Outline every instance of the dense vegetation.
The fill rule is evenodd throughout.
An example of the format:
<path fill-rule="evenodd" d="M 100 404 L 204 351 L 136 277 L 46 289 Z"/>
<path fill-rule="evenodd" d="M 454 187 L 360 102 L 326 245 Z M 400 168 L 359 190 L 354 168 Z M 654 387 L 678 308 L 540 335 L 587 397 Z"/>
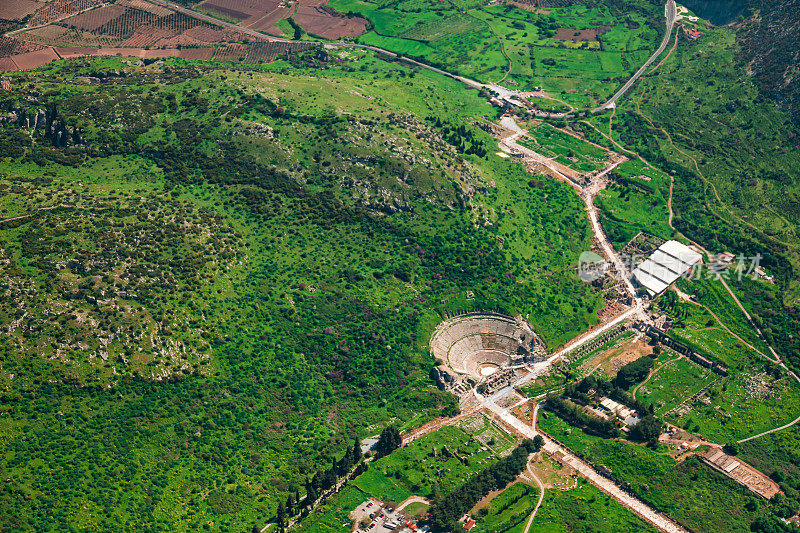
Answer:
<path fill-rule="evenodd" d="M 3 298 L 0 321 L 10 333 L 2 338 L 2 475 L 9 480 L 0 499 L 2 527 L 31 529 L 45 523 L 64 528 L 175 530 L 189 528 L 237 529 L 268 521 L 291 494 L 324 487 L 354 438 L 376 433 L 394 417 L 404 428 L 457 409 L 452 396 L 437 391 L 428 379 L 427 337 L 443 313 L 485 308 L 527 314 L 546 342 L 554 347 L 593 323 L 601 300 L 569 270 L 591 234 L 579 203 L 568 187 L 547 179 L 539 189 L 525 186 L 531 177 L 520 165 L 478 151 L 490 138 L 471 122 L 474 116 L 493 116 L 492 108 L 457 83 L 349 52 L 335 58 L 317 52 L 246 72 L 217 65 L 113 59 L 57 64 L 11 77 L 16 90 L 0 94 L 0 109 L 17 117 L 0 125 L 5 160 L 0 165 Z M 306 61 L 317 66 L 319 75 L 309 75 Z M 476 204 L 486 209 L 476 226 Z M 70 136 L 52 136 L 53 125 Z M 445 105 L 430 106 L 432 93 Z"/>
<path fill-rule="evenodd" d="M 430 521 L 435 528 L 444 531 L 456 531 L 458 527 L 458 520 L 482 498 L 490 492 L 504 487 L 516 478 L 526 466 L 529 454 L 537 451 L 542 444 L 537 444 L 532 440 L 525 440 L 506 457 L 470 478 L 461 487 L 436 501 L 430 511 Z"/>

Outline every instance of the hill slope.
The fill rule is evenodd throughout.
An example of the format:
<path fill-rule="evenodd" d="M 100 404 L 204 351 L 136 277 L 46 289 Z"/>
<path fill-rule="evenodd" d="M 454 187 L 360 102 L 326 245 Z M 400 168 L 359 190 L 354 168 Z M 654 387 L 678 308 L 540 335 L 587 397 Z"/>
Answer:
<path fill-rule="evenodd" d="M 800 121 L 800 46 L 798 46 L 798 35 L 800 31 L 800 0 L 790 0 L 770 1 L 756 0 L 752 7 L 754 14 L 737 26 L 737 36 L 741 50 L 741 58 L 748 64 L 748 71 L 753 77 L 760 90 L 778 103 L 779 107 L 790 114 L 795 122 Z"/>

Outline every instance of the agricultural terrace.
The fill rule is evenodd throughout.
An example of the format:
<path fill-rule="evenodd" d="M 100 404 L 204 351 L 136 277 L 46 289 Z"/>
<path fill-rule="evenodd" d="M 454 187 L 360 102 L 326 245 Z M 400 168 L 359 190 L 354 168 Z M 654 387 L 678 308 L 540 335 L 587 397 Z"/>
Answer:
<path fill-rule="evenodd" d="M 634 72 L 651 53 L 659 40 L 664 14 L 648 2 L 633 2 L 633 9 L 618 10 L 601 4 L 548 8 L 546 14 L 520 8 L 510 4 L 487 6 L 480 2 L 432 3 L 426 0 L 406 0 L 390 4 L 358 0 L 334 0 L 327 4 L 344 13 L 357 13 L 371 21 L 372 29 L 357 41 L 417 58 L 443 69 L 488 83 L 499 82 L 509 87 L 529 91 L 541 86 L 550 94 L 577 107 L 590 107 L 598 105 L 614 92 L 620 82 Z M 543 105 L 550 105 L 550 101 L 543 100 Z"/>

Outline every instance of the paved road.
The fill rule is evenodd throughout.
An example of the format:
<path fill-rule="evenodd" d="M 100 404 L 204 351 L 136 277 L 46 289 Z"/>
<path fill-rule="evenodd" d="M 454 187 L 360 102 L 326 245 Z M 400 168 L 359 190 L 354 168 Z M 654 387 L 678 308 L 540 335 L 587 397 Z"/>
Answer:
<path fill-rule="evenodd" d="M 539 405 L 535 406 L 533 415 L 534 425 L 530 426 L 524 423 L 506 409 L 498 405 L 494 400 L 498 398 L 497 394 L 490 397 L 483 397 L 475 393 L 484 406 L 489 410 L 494 413 L 505 423 L 521 435 L 527 438 L 534 438 L 538 433 L 544 440 L 543 451 L 551 455 L 559 451 L 563 456 L 562 463 L 572 467 L 582 476 L 594 485 L 642 518 L 662 531 L 669 533 L 688 533 L 688 531 L 637 498 L 624 490 L 612 481 L 596 472 L 592 466 L 578 458 L 568 449 L 560 445 L 545 434 L 537 431 L 535 427 L 535 421 L 538 415 Z"/>
<path fill-rule="evenodd" d="M 617 100 L 627 92 L 630 88 L 644 73 L 647 69 L 666 48 L 668 45 L 677 14 L 677 12 L 675 0 L 669 0 L 665 6 L 666 28 L 666 32 L 661 44 L 645 63 L 610 99 L 601 106 L 592 110 L 593 113 L 600 112 L 615 106 Z"/>

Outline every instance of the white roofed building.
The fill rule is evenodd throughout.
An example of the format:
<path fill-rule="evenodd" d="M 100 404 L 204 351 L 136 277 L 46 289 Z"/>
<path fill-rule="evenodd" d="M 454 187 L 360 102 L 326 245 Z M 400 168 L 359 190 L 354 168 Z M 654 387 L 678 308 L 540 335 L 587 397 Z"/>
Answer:
<path fill-rule="evenodd" d="M 633 277 L 641 286 L 645 288 L 651 297 L 661 293 L 680 277 L 688 272 L 701 261 L 702 256 L 688 247 L 671 239 L 663 244 L 643 262 L 633 270 Z"/>

